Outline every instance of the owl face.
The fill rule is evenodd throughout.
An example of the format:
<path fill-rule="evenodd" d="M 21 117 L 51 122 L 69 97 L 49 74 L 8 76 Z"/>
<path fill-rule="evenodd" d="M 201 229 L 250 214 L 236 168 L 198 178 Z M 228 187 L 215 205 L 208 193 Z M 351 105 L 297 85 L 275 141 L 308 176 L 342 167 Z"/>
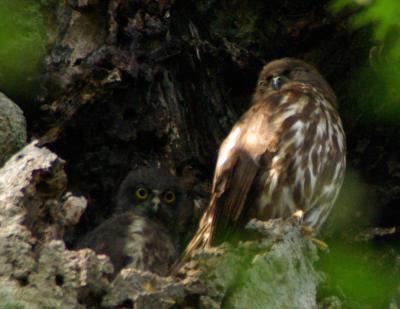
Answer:
<path fill-rule="evenodd" d="M 332 104 L 336 105 L 336 97 L 332 89 L 326 81 L 314 67 L 298 59 L 286 58 L 276 60 L 269 63 L 263 68 L 259 76 L 254 99 L 257 101 L 266 97 L 272 93 L 276 92 L 285 87 L 289 87 L 293 83 L 300 83 L 312 85 L 321 90 Z"/>
<path fill-rule="evenodd" d="M 132 171 L 125 177 L 118 191 L 116 200 L 117 208 L 117 213 L 132 211 L 143 216 L 162 223 L 167 227 L 175 226 L 183 210 L 182 202 L 185 198 L 185 193 L 177 178 L 170 174 L 167 170 L 160 168 L 143 168 L 138 170 Z"/>

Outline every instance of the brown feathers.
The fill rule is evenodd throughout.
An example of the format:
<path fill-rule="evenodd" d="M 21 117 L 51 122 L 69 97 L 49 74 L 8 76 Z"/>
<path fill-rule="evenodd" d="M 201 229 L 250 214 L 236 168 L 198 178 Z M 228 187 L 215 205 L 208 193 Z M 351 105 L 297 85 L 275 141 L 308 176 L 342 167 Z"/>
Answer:
<path fill-rule="evenodd" d="M 343 181 L 345 166 L 345 138 L 340 119 L 335 109 L 336 103 L 336 96 L 328 84 L 314 68 L 300 60 L 285 58 L 268 63 L 261 71 L 251 107 L 235 125 L 220 147 L 214 177 L 210 203 L 199 225 L 198 230 L 179 261 L 173 266 L 173 274 L 189 259 L 195 249 L 208 247 L 228 239 L 232 231 L 240 231 L 250 219 L 255 218 L 262 220 L 279 217 L 288 217 L 299 209 L 305 212 L 304 222 L 318 230 L 327 217 L 335 200 Z"/>

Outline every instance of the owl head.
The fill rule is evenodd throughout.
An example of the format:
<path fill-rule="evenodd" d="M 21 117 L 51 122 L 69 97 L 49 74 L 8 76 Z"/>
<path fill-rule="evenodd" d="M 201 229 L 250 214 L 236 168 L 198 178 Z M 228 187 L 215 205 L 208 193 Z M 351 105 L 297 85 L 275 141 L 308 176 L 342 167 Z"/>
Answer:
<path fill-rule="evenodd" d="M 292 58 L 284 58 L 275 60 L 265 65 L 260 73 L 254 98 L 257 101 L 264 98 L 270 94 L 281 90 L 291 86 L 294 83 L 300 83 L 310 85 L 321 90 L 331 103 L 336 106 L 337 98 L 330 86 L 321 74 L 311 65 L 301 60 Z"/>
<path fill-rule="evenodd" d="M 140 168 L 140 169 L 129 172 L 119 187 L 116 198 L 116 213 L 121 213 L 131 211 L 142 216 L 163 224 L 166 228 L 177 230 L 184 225 L 188 216 L 191 211 L 191 207 L 187 201 L 186 193 L 178 178 L 174 176 L 167 170 L 163 168 Z"/>

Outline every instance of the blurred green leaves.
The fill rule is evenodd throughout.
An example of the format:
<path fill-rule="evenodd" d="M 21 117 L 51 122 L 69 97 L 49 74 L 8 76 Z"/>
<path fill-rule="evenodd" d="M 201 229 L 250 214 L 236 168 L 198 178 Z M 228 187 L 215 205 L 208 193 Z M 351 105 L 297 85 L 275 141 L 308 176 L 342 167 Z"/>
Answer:
<path fill-rule="evenodd" d="M 361 176 L 355 171 L 348 167 L 346 174 L 346 177 L 337 200 L 330 216 L 323 230 L 324 237 L 338 239 L 339 237 L 343 239 L 348 238 L 348 235 L 356 235 L 372 225 L 376 216 L 376 197 L 373 192 L 369 191 L 365 184 L 364 184 Z"/>
<path fill-rule="evenodd" d="M 9 304 L 0 305 L 0 309 L 25 309 L 25 306 L 17 304 L 7 303 Z"/>
<path fill-rule="evenodd" d="M 386 308 L 391 299 L 396 293 L 397 274 L 393 270 L 394 258 L 390 256 L 385 257 L 384 249 L 375 248 L 364 243 L 349 243 L 338 242 L 334 243 L 330 243 L 330 254 L 322 258 L 319 267 L 327 274 L 329 285 L 328 290 L 332 293 L 341 295 L 347 304 L 344 308 Z"/>
<path fill-rule="evenodd" d="M 352 169 L 348 169 L 344 183 L 337 202 L 328 221 L 328 226 L 326 226 L 325 237 L 329 246 L 329 254 L 322 254 L 317 268 L 326 274 L 327 278 L 322 296 L 337 295 L 344 303 L 343 308 L 385 308 L 395 294 L 398 281 L 398 269 L 396 265 L 397 256 L 393 251 L 371 239 L 363 240 L 363 236 L 370 236 L 368 227 L 374 226 L 374 220 L 378 212 L 375 193 L 363 183 L 361 175 Z"/>
<path fill-rule="evenodd" d="M 345 8 L 351 6 L 357 6 L 360 8 L 353 19 L 353 25 L 356 27 L 361 27 L 374 22 L 374 34 L 377 39 L 384 39 L 386 35 L 391 29 L 394 26 L 399 26 L 400 24 L 399 16 L 400 8 L 400 2 L 396 0 L 337 0 L 332 3 L 331 8 L 336 13 Z"/>
<path fill-rule="evenodd" d="M 333 0 L 331 3 L 331 10 L 335 13 L 339 14 L 344 11 L 351 13 L 350 24 L 353 29 L 372 28 L 370 40 L 371 46 L 366 64 L 366 68 L 354 75 L 358 87 L 357 91 L 361 102 L 363 111 L 374 117 L 384 120 L 397 121 L 400 119 L 400 21 L 400 1 L 396 0 Z M 349 47 L 349 52 L 355 47 Z"/>
<path fill-rule="evenodd" d="M 44 42 L 44 37 L 45 31 L 42 16 L 40 12 L 40 1 L 34 0 L 2 0 L 0 7 L 0 91 L 8 92 L 9 91 L 14 92 L 25 91 L 24 87 L 27 87 L 31 80 L 37 73 L 45 51 Z"/>

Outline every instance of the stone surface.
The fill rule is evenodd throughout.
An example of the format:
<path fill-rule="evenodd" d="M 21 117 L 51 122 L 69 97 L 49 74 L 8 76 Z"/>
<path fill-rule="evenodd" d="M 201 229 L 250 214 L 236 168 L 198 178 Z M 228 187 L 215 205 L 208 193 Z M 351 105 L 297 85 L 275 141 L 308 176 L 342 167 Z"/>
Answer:
<path fill-rule="evenodd" d="M 53 153 L 33 142 L 11 157 L 0 171 L 0 309 L 15 305 L 19 308 L 64 308 L 120 308 L 130 303 L 135 308 L 218 308 L 222 307 L 238 308 L 313 308 L 316 304 L 316 291 L 318 279 L 312 264 L 317 258 L 315 247 L 300 234 L 298 224 L 292 220 L 275 220 L 267 222 L 252 221 L 248 226 L 261 235 L 259 239 L 240 243 L 236 246 L 224 244 L 216 248 L 197 252 L 192 261 L 184 267 L 179 278 L 164 277 L 130 268 L 123 269 L 111 283 L 109 278 L 114 269 L 105 255 L 96 255 L 90 248 L 77 251 L 67 249 L 63 239 L 65 228 L 77 223 L 86 206 L 86 199 L 66 193 L 67 181 L 63 161 Z"/>
<path fill-rule="evenodd" d="M 4 294 L 0 301 L 0 306 L 10 305 L 19 305 L 25 308 L 86 308 L 78 302 L 79 291 L 89 288 L 93 294 L 103 291 L 108 284 L 107 274 L 111 273 L 112 267 L 105 256 L 97 256 L 91 251 L 86 250 L 76 251 L 67 250 L 62 240 L 63 228 L 75 222 L 86 205 L 86 201 L 81 198 L 73 197 L 69 194 L 64 196 L 67 181 L 64 169 L 64 162 L 53 153 L 45 148 L 40 148 L 37 143 L 33 142 L 14 155 L 0 171 L 0 295 Z"/>
<path fill-rule="evenodd" d="M 21 109 L 13 102 L 2 93 L 0 93 L 0 166 L 2 166 L 9 157 L 21 148 L 26 144 L 27 137 L 26 124 L 25 118 Z"/>
<path fill-rule="evenodd" d="M 135 304 L 135 308 L 170 308 L 178 303 L 182 303 L 186 293 L 182 283 L 170 277 L 166 278 L 160 277 L 152 273 L 139 271 L 132 268 L 123 269 L 113 282 L 107 294 L 103 300 L 103 305 L 107 307 L 112 306 L 116 306 L 121 304 L 128 300 Z"/>
<path fill-rule="evenodd" d="M 317 291 L 320 279 L 314 268 L 313 264 L 318 258 L 315 246 L 301 234 L 298 224 L 290 219 L 285 221 L 277 219 L 265 223 L 253 219 L 247 227 L 254 230 L 264 236 L 259 240 L 244 242 L 235 247 L 226 245 L 216 249 L 199 252 L 195 256 L 192 265 L 188 264 L 184 270 L 187 276 L 187 288 L 190 293 L 199 293 L 204 295 L 199 302 L 198 306 L 202 308 L 301 308 L 315 308 Z"/>
<path fill-rule="evenodd" d="M 308 240 L 303 238 L 298 229 L 295 228 L 281 234 L 283 239 L 273 243 L 269 250 L 262 251 L 251 257 L 250 267 L 245 272 L 240 280 L 242 283 L 235 289 L 233 294 L 226 301 L 228 308 L 243 308 L 247 307 L 256 308 L 312 308 L 316 307 L 317 289 L 319 283 L 318 276 L 311 262 L 318 260 L 314 245 L 310 244 Z M 268 242 L 272 237 L 268 237 Z"/>

